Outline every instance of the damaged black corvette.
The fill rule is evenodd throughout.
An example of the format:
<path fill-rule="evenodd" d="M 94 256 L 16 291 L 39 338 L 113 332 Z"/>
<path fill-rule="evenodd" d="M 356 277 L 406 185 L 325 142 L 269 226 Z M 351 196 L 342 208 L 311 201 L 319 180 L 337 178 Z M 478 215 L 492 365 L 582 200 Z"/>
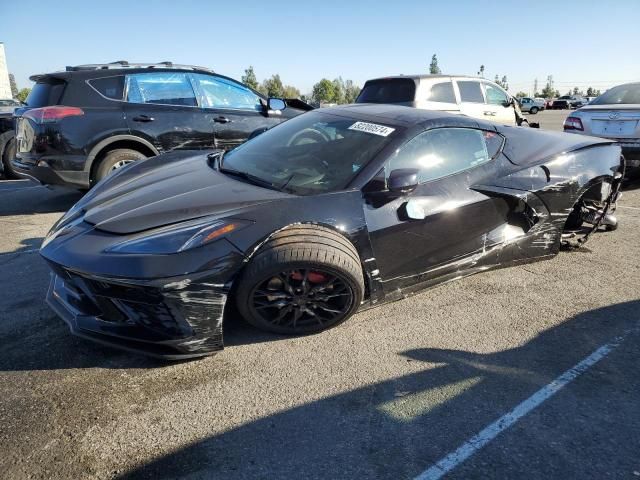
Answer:
<path fill-rule="evenodd" d="M 466 117 L 399 106 L 364 104 L 312 111 L 283 123 L 230 152 L 174 152 L 132 164 L 102 181 L 56 223 L 40 251 L 53 270 L 47 302 L 69 325 L 73 333 L 103 343 L 166 358 L 187 358 L 210 354 L 223 348 L 223 322 L 231 315 L 239 315 L 257 327 L 279 333 L 314 333 L 339 324 L 358 311 L 446 281 L 494 268 L 548 258 L 558 253 L 563 243 L 581 240 L 602 223 L 616 227 L 612 211 L 624 167 L 619 147 L 608 140 L 490 124 Z"/>

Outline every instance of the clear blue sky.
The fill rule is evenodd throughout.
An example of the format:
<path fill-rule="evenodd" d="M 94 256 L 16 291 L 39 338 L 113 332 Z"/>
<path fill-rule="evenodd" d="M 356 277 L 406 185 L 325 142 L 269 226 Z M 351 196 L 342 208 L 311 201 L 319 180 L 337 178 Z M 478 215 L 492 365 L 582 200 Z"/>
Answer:
<path fill-rule="evenodd" d="M 61 69 L 68 65 L 120 60 L 143 62 L 170 60 L 179 63 L 202 65 L 239 79 L 247 65 L 253 65 L 259 80 L 278 72 L 285 83 L 295 85 L 305 94 L 322 77 L 352 79 L 360 84 L 368 78 L 390 74 L 426 72 L 432 54 L 436 52 L 443 73 L 476 74 L 481 64 L 485 64 L 485 77 L 493 79 L 496 74 L 508 76 L 510 92 L 529 91 L 536 76 L 542 89 L 547 75 L 551 74 L 562 93 L 574 86 L 604 89 L 615 84 L 640 79 L 640 62 L 637 58 L 640 47 L 640 0 L 590 1 L 536 1 L 520 2 L 480 1 L 403 1 L 367 2 L 320 0 L 314 2 L 272 1 L 161 1 L 111 0 L 107 2 L 57 0 L 53 2 L 25 0 L 0 0 L 0 42 L 4 42 L 10 71 L 14 73 L 19 87 L 30 86 L 29 75 Z"/>

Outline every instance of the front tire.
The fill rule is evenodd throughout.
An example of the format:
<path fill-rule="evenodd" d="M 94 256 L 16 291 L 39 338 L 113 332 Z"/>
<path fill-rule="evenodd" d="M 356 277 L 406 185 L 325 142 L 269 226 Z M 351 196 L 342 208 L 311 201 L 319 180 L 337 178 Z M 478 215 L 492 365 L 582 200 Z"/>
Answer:
<path fill-rule="evenodd" d="M 147 158 L 143 153 L 130 149 L 114 149 L 106 154 L 99 164 L 94 177 L 94 183 L 98 182 L 116 170 L 130 163 Z"/>
<path fill-rule="evenodd" d="M 315 333 L 334 327 L 348 319 L 359 307 L 364 295 L 364 281 L 359 257 L 355 248 L 344 236 L 328 228 L 315 225 L 297 225 L 278 232 L 263 245 L 241 275 L 236 293 L 236 303 L 241 314 L 247 322 L 263 330 L 283 334 L 308 334 Z"/>
<path fill-rule="evenodd" d="M 537 114 L 539 110 L 537 107 L 532 107 L 530 110 L 530 114 Z"/>

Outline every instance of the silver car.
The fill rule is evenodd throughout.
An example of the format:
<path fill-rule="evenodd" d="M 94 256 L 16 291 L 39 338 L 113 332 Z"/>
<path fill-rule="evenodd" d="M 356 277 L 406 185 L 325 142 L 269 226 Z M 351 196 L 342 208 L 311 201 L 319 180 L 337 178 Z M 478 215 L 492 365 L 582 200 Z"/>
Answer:
<path fill-rule="evenodd" d="M 519 100 L 520 102 L 520 107 L 522 112 L 527 112 L 531 114 L 536 114 L 540 111 L 545 110 L 545 103 L 544 99 L 532 98 L 528 97 L 524 97 Z"/>
<path fill-rule="evenodd" d="M 616 140 L 620 143 L 627 162 L 628 173 L 632 173 L 635 177 L 640 171 L 640 121 L 640 82 L 620 85 L 612 88 L 586 105 L 571 113 L 564 122 L 564 132 L 596 136 Z"/>

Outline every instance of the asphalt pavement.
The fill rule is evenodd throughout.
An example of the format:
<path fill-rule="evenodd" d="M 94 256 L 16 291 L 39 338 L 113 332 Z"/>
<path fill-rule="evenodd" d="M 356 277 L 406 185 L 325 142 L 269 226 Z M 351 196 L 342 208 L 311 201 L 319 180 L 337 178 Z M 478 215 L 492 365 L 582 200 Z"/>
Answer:
<path fill-rule="evenodd" d="M 43 300 L 50 274 L 36 250 L 53 222 L 81 196 L 78 192 L 47 189 L 25 181 L 0 181 L 0 470 L 0 478 L 86 479 L 125 478 L 335 479 L 486 478 L 640 478 L 640 312 L 638 244 L 640 225 L 640 184 L 627 186 L 618 211 L 620 229 L 594 235 L 583 250 L 563 252 L 552 260 L 482 273 L 357 315 L 338 328 L 313 336 L 291 338 L 263 333 L 236 319 L 225 325 L 226 349 L 220 354 L 197 361 L 165 363 L 103 347 L 71 336 L 65 324 L 48 309 Z M 567 112 L 543 112 L 533 117 L 545 128 L 558 128 Z"/>

